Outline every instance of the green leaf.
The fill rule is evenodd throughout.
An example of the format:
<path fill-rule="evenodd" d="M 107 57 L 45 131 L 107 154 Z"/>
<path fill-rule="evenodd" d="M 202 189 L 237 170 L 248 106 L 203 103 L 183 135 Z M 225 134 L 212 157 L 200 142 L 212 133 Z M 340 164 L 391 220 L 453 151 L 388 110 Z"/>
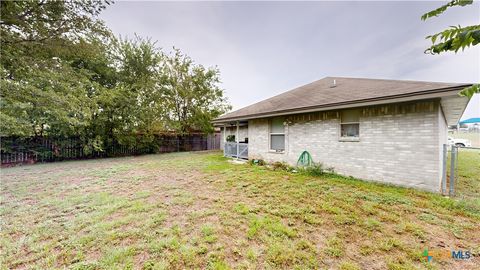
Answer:
<path fill-rule="evenodd" d="M 480 93 L 480 84 L 475 84 L 471 86 L 463 89 L 459 94 L 462 96 L 465 96 L 470 98 L 473 97 L 474 94 L 476 94 Z"/>

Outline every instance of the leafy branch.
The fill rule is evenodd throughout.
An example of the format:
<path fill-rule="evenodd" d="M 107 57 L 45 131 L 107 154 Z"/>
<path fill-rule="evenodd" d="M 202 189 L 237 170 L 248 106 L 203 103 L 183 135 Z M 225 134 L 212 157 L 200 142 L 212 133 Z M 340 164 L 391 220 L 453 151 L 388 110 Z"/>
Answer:
<path fill-rule="evenodd" d="M 448 8 L 456 6 L 464 6 L 469 5 L 473 3 L 473 0 L 454 0 L 434 10 L 429 12 L 422 15 L 421 19 L 424 21 L 432 17 L 436 17 L 440 15 L 445 12 Z"/>
<path fill-rule="evenodd" d="M 480 93 L 480 84 L 475 84 L 471 86 L 463 89 L 460 93 L 460 95 L 464 96 L 471 97 L 476 93 Z"/>
<path fill-rule="evenodd" d="M 436 54 L 440 54 L 441 52 L 454 51 L 455 53 L 462 48 L 462 52 L 466 47 L 474 46 L 480 43 L 480 25 L 475 25 L 466 27 L 458 26 L 450 26 L 450 28 L 438 33 L 425 37 L 431 40 L 433 45 L 425 51 L 425 53 Z"/>
<path fill-rule="evenodd" d="M 432 45 L 424 51 L 433 55 L 451 51 L 457 53 L 461 48 L 462 52 L 466 48 L 480 44 L 480 25 L 475 25 L 463 27 L 459 25 L 457 26 L 451 26 L 447 29 L 443 31 L 426 37 L 426 39 L 431 39 Z M 453 0 L 442 6 L 421 16 L 421 19 L 424 21 L 432 17 L 436 17 L 445 12 L 448 8 L 456 6 L 462 7 L 473 4 L 473 0 Z M 460 93 L 460 95 L 471 97 L 476 93 L 480 93 L 480 84 L 476 84 L 464 89 Z"/>

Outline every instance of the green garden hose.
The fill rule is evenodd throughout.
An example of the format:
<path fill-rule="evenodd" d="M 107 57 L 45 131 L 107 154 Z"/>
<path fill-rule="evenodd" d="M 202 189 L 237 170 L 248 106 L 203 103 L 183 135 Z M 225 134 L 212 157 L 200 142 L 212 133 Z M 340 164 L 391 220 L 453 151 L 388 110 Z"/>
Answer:
<path fill-rule="evenodd" d="M 313 161 L 311 156 L 309 152 L 305 150 L 306 151 L 303 151 L 299 157 L 298 161 L 297 162 L 297 166 L 309 167 L 310 166 L 313 164 Z"/>

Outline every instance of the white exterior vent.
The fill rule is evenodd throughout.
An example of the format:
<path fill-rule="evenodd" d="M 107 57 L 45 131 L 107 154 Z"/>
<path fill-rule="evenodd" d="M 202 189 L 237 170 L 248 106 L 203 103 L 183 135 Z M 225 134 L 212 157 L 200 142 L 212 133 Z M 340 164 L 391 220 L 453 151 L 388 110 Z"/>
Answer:
<path fill-rule="evenodd" d="M 332 88 L 336 87 L 336 81 L 334 78 L 333 83 L 330 87 Z"/>

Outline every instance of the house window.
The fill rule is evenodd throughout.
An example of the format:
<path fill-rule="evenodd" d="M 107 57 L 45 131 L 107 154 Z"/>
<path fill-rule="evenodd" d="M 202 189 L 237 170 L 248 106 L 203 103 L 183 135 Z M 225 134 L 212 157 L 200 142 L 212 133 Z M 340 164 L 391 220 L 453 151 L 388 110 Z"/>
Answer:
<path fill-rule="evenodd" d="M 358 110 L 344 110 L 343 112 L 342 110 L 341 121 L 341 138 L 359 138 L 359 119 L 360 111 Z"/>
<path fill-rule="evenodd" d="M 285 149 L 285 134 L 284 119 L 281 117 L 276 117 L 278 118 L 273 118 L 270 123 L 270 149 L 279 152 L 283 152 Z"/>

